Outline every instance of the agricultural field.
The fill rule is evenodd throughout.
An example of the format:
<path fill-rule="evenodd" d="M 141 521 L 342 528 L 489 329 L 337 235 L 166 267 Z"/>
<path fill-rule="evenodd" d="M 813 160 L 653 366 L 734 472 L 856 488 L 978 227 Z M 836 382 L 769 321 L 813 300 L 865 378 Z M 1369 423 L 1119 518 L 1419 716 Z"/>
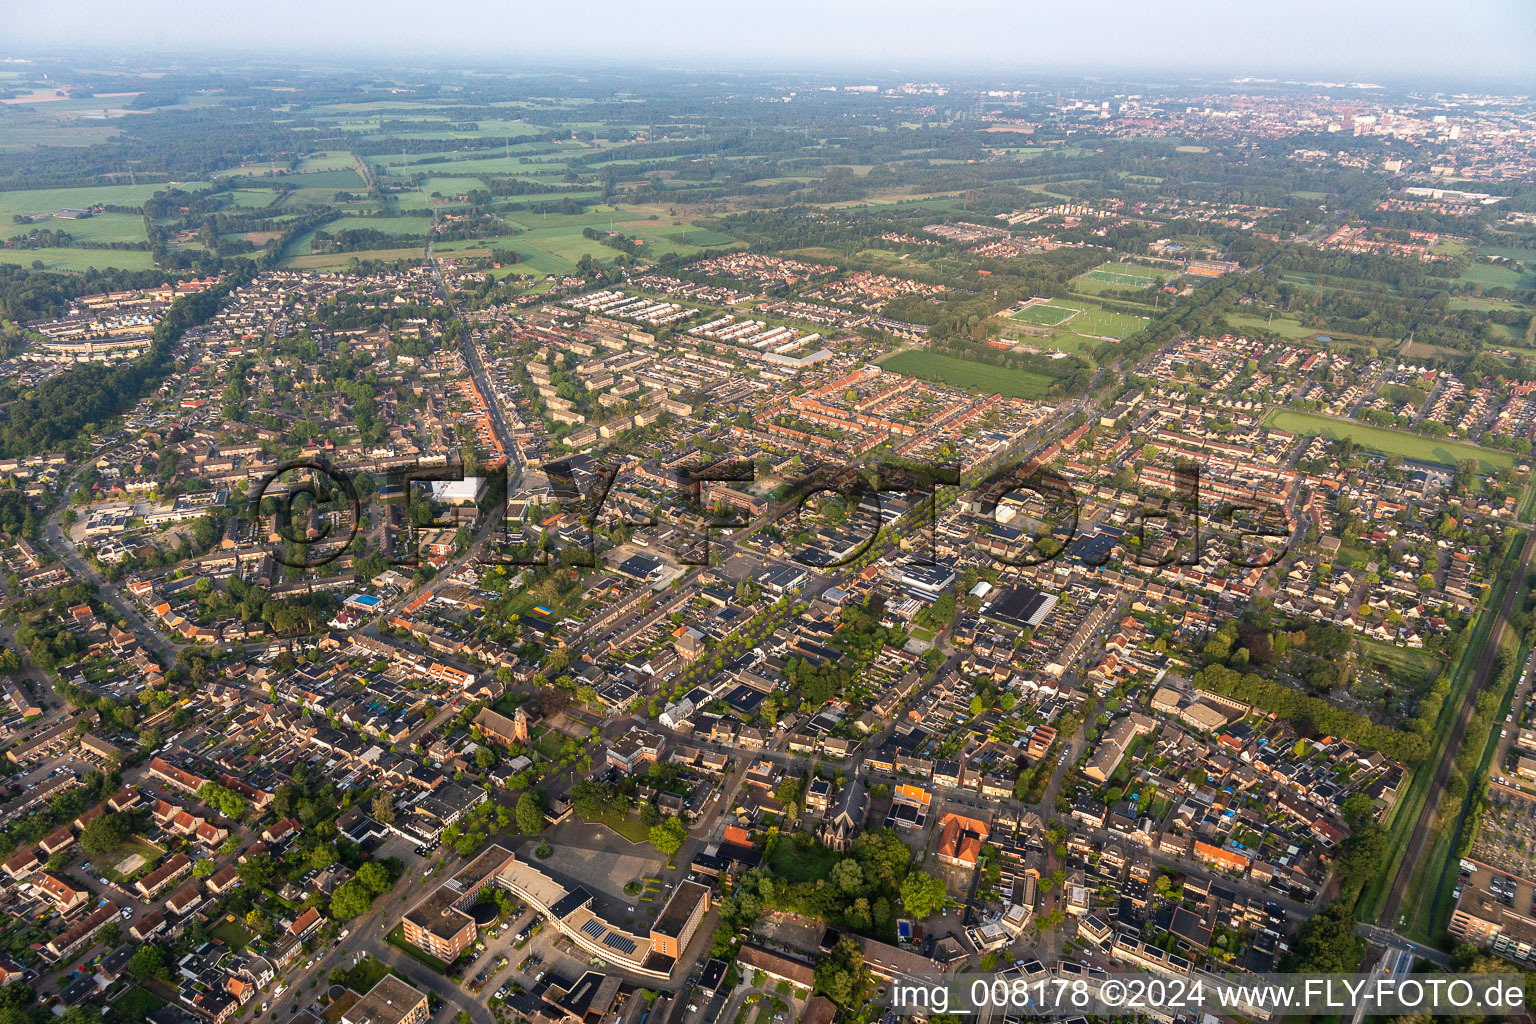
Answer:
<path fill-rule="evenodd" d="M 1264 330 L 1288 339 L 1299 340 L 1315 340 L 1322 332 L 1314 328 L 1308 327 L 1291 317 L 1283 314 L 1277 316 L 1229 313 L 1225 319 L 1235 328 L 1241 330 Z"/>
<path fill-rule="evenodd" d="M 1495 257 L 1501 257 L 1518 260 L 1530 263 L 1536 263 L 1536 249 L 1517 248 L 1508 246 L 1481 245 L 1476 249 L 1478 256 Z"/>
<path fill-rule="evenodd" d="M 15 214 L 50 214 L 62 209 L 87 209 L 95 204 L 137 207 L 155 194 L 174 186 L 163 184 L 145 184 L 141 185 L 108 185 L 66 188 L 0 191 L 0 222 L 10 225 Z M 207 182 L 190 182 L 177 187 L 206 187 Z M 74 222 L 56 221 L 63 226 Z"/>
<path fill-rule="evenodd" d="M 282 261 L 282 266 L 300 269 L 343 269 L 353 260 L 367 260 L 390 261 L 425 258 L 425 245 L 418 246 L 376 250 L 363 250 L 355 252 L 310 254 L 291 256 Z"/>
<path fill-rule="evenodd" d="M 1053 378 L 1035 372 L 998 367 L 922 350 L 907 350 L 880 362 L 883 369 L 908 376 L 983 393 L 995 393 L 1010 397 L 1033 399 L 1044 395 L 1056 383 Z"/>
<path fill-rule="evenodd" d="M 1480 263 L 1473 263 L 1457 279 L 1460 283 L 1481 285 L 1485 287 L 1501 287 L 1511 289 L 1521 289 L 1536 286 L 1536 273 L 1525 271 L 1509 266 Z"/>
<path fill-rule="evenodd" d="M 1507 299 L 1466 296 L 1452 296 L 1449 301 L 1449 309 L 1456 310 L 1494 311 L 1501 310 L 1517 310 L 1528 312 L 1528 308 Z"/>
<path fill-rule="evenodd" d="M 119 268 L 129 270 L 146 270 L 154 268 L 153 254 L 148 251 L 130 250 L 111 250 L 76 248 L 0 249 L 0 263 L 25 266 L 39 265 L 45 269 L 67 271 L 84 271 L 93 268 Z"/>
<path fill-rule="evenodd" d="M 1267 427 L 1299 434 L 1316 435 L 1336 440 L 1347 437 L 1364 448 L 1385 455 L 1398 455 L 1406 459 L 1452 467 L 1464 459 L 1476 459 L 1480 473 L 1493 474 L 1516 465 L 1516 458 L 1513 454 L 1447 440 L 1338 420 L 1309 413 L 1275 409 L 1264 419 Z"/>
<path fill-rule="evenodd" d="M 0 237 L 13 237 L 27 234 L 30 230 L 62 231 L 82 242 L 111 243 L 147 241 L 142 215 L 127 213 L 105 213 L 74 220 L 49 217 L 27 224 L 16 224 L 10 217 L 0 222 Z"/>

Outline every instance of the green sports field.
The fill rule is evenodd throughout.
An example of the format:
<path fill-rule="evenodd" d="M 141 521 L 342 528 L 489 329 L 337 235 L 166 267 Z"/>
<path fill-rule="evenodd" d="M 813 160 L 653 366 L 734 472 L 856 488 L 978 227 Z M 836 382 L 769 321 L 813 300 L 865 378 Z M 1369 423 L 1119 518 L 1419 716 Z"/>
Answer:
<path fill-rule="evenodd" d="M 1086 307 L 1065 326 L 1070 332 L 1091 337 L 1105 337 L 1119 339 L 1129 338 L 1139 332 L 1150 322 L 1149 318 L 1115 312 L 1096 307 Z"/>
<path fill-rule="evenodd" d="M 1026 307 L 1012 314 L 1011 318 L 1039 326 L 1059 326 L 1080 313 L 1079 309 L 1052 304 L 1038 304 Z"/>
<path fill-rule="evenodd" d="M 1171 276 L 1171 272 L 1160 272 L 1146 267 L 1117 263 L 1106 263 L 1081 275 L 1072 282 L 1074 288 L 1086 284 L 1090 286 L 1084 290 L 1093 290 L 1093 284 L 1109 288 L 1150 288 L 1161 277 Z"/>

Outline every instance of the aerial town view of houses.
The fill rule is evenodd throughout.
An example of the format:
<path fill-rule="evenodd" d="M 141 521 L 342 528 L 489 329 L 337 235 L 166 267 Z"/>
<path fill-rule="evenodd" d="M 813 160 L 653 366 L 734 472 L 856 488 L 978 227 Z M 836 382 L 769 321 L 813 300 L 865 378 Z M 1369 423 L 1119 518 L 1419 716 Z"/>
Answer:
<path fill-rule="evenodd" d="M 728 81 L 677 70 L 641 77 L 223 63 L 206 71 L 134 58 L 108 64 L 36 55 L 0 63 L 0 1008 L 7 1023 L 548 1024 L 826 1024 L 879 1019 L 889 988 L 916 978 L 1100 978 L 1126 970 L 1179 979 L 1288 972 L 1524 972 L 1536 963 L 1536 105 L 1524 94 L 1301 81 L 919 80 L 810 72 Z"/>

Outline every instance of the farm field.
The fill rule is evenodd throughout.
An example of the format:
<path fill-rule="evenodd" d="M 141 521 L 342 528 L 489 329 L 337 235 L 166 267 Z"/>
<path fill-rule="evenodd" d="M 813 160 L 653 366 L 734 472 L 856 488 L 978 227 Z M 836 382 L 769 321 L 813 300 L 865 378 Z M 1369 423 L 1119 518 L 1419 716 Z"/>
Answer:
<path fill-rule="evenodd" d="M 1530 288 L 1536 283 L 1536 273 L 1520 271 L 1513 267 L 1476 263 L 1463 272 L 1457 280 L 1465 284 L 1479 284 L 1485 287 L 1502 287 L 1512 289 Z"/>
<path fill-rule="evenodd" d="M 83 271 L 93 268 L 118 268 L 130 270 L 154 269 L 153 255 L 148 251 L 87 249 L 83 248 L 41 248 L 37 249 L 0 249 L 0 263 L 28 266 L 37 261 L 46 269 L 66 271 Z"/>
<path fill-rule="evenodd" d="M 427 217 L 386 217 L 344 216 L 325 225 L 323 230 L 333 234 L 342 230 L 374 230 L 385 234 L 424 239 L 431 227 L 433 221 Z"/>
<path fill-rule="evenodd" d="M 1267 427 L 1299 434 L 1317 435 L 1333 439 L 1348 437 L 1363 447 L 1384 455 L 1396 454 L 1404 458 L 1452 467 L 1462 459 L 1477 459 L 1480 472 L 1487 474 L 1496 473 L 1515 465 L 1516 458 L 1513 454 L 1437 438 L 1426 437 L 1355 423 L 1349 423 L 1309 413 L 1275 409 L 1264 419 Z"/>
<path fill-rule="evenodd" d="M 281 266 L 302 269 L 337 269 L 345 267 L 352 259 L 365 260 L 379 260 L 388 261 L 425 258 L 425 245 L 422 246 L 328 254 L 303 254 L 289 257 L 281 262 Z"/>
<path fill-rule="evenodd" d="M 1449 309 L 1456 310 L 1493 311 L 1502 310 L 1518 310 L 1524 312 L 1529 312 L 1527 308 L 1516 302 L 1512 302 L 1506 299 L 1466 296 L 1452 296 L 1449 301 Z"/>
<path fill-rule="evenodd" d="M 1476 251 L 1479 256 L 1489 256 L 1502 257 L 1530 262 L 1536 262 L 1536 250 L 1512 247 L 1508 246 L 1480 245 Z"/>
<path fill-rule="evenodd" d="M 1384 282 L 1369 281 L 1365 279 L 1300 271 L 1286 270 L 1281 273 L 1281 281 L 1316 288 L 1327 288 L 1343 290 L 1397 293 L 1397 286 Z"/>
<path fill-rule="evenodd" d="M 1225 318 L 1235 328 L 1244 329 L 1265 330 L 1289 339 L 1304 340 L 1312 340 L 1325 332 L 1303 325 L 1292 317 L 1281 315 L 1271 318 L 1267 315 L 1229 314 Z"/>
<path fill-rule="evenodd" d="M 353 162 L 350 152 L 343 150 L 314 152 L 300 158 L 297 170 L 302 173 L 309 172 L 353 169 Z"/>
<path fill-rule="evenodd" d="M 362 189 L 365 183 L 348 162 L 349 166 L 339 169 L 304 172 L 270 174 L 263 172 L 252 174 L 252 168 L 242 168 L 236 171 L 220 172 L 219 177 L 225 178 L 240 187 L 271 188 L 283 187 L 295 189 Z"/>
<path fill-rule="evenodd" d="M 106 243 L 119 242 L 142 242 L 147 240 L 142 216 L 138 214 L 118 213 L 105 213 L 86 218 L 73 220 L 50 217 L 30 224 L 16 224 L 8 218 L 0 224 L 0 237 L 14 237 L 24 235 L 34 229 L 66 232 L 79 241 Z"/>
<path fill-rule="evenodd" d="M 987 365 L 927 351 L 909 350 L 881 361 L 882 369 L 921 379 L 985 393 L 997 393 L 1009 397 L 1032 399 L 1045 394 L 1055 383 L 1054 379 L 1039 373 Z"/>
<path fill-rule="evenodd" d="M 207 182 L 190 182 L 183 185 L 157 184 L 131 185 L 107 185 L 70 188 L 16 190 L 0 192 L 0 221 L 10 222 L 14 214 L 31 214 L 52 213 L 65 208 L 85 209 L 97 203 L 112 205 L 137 207 L 156 193 L 175 187 L 193 188 L 206 186 Z M 58 221 L 63 224 L 72 222 Z"/>

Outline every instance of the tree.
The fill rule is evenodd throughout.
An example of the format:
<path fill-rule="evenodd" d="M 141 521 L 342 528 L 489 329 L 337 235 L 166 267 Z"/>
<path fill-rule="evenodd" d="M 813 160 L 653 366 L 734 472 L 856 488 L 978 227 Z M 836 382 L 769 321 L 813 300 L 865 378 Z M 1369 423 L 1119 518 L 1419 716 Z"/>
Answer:
<path fill-rule="evenodd" d="M 311 850 L 307 860 L 309 868 L 316 871 L 322 871 L 336 863 L 339 858 L 333 843 L 323 842 L 318 844 Z"/>
<path fill-rule="evenodd" d="M 649 830 L 649 840 L 660 852 L 669 857 L 677 853 L 687 835 L 686 828 L 680 820 L 674 817 L 670 817 Z"/>
<path fill-rule="evenodd" d="M 258 889 L 266 887 L 277 874 L 277 862 L 271 854 L 266 852 L 259 852 L 249 855 L 245 861 L 238 866 L 237 871 L 243 883 L 249 888 Z"/>
<path fill-rule="evenodd" d="M 356 872 L 355 881 L 367 891 L 371 898 L 375 898 L 389 891 L 393 883 L 388 870 L 380 864 L 374 861 L 370 861 L 360 866 Z"/>
<path fill-rule="evenodd" d="M 865 997 L 867 987 L 862 949 L 853 938 L 846 936 L 840 938 L 829 955 L 821 960 L 815 968 L 815 990 L 842 1007 L 850 1009 L 860 1005 Z"/>
<path fill-rule="evenodd" d="M 193 864 L 192 874 L 198 878 L 204 878 L 213 873 L 216 869 L 216 865 L 212 857 L 204 857 Z"/>
<path fill-rule="evenodd" d="M 102 856 L 115 850 L 131 836 L 133 827 L 131 817 L 124 815 L 107 812 L 99 815 L 85 826 L 81 834 L 81 845 L 83 849 L 95 856 Z"/>
<path fill-rule="evenodd" d="M 834 865 L 831 874 L 833 883 L 843 892 L 854 893 L 862 889 L 864 885 L 864 875 L 861 867 L 857 860 L 850 858 L 838 862 Z"/>
<path fill-rule="evenodd" d="M 1358 825 L 1352 833 L 1343 841 L 1336 866 L 1337 877 L 1342 888 L 1348 890 L 1363 884 L 1375 876 L 1380 868 L 1386 853 L 1387 837 L 1384 829 L 1375 821 L 1365 821 Z"/>
<path fill-rule="evenodd" d="M 166 955 L 160 947 L 152 944 L 142 944 L 134 953 L 127 966 L 128 971 L 140 979 L 165 978 L 169 977 L 168 964 Z"/>
<path fill-rule="evenodd" d="M 521 794 L 515 808 L 517 826 L 520 833 L 526 835 L 538 834 L 545 826 L 545 805 L 542 792 L 530 789 Z"/>
<path fill-rule="evenodd" d="M 944 882 L 940 879 L 920 871 L 909 874 L 901 885 L 901 900 L 908 913 L 914 918 L 925 919 L 943 907 L 947 898 Z"/>
<path fill-rule="evenodd" d="M 336 889 L 331 898 L 329 915 L 333 920 L 348 921 L 366 912 L 371 902 L 371 896 L 361 883 L 355 879 L 342 884 Z"/>
<path fill-rule="evenodd" d="M 372 803 L 372 819 L 382 825 L 390 825 L 394 820 L 395 815 L 392 795 L 382 792 L 374 797 Z"/>
<path fill-rule="evenodd" d="M 1299 931 L 1297 941 L 1283 968 L 1286 972 L 1327 973 L 1352 973 L 1358 968 L 1364 947 L 1355 935 L 1352 901 L 1336 900 L 1304 922 Z"/>

